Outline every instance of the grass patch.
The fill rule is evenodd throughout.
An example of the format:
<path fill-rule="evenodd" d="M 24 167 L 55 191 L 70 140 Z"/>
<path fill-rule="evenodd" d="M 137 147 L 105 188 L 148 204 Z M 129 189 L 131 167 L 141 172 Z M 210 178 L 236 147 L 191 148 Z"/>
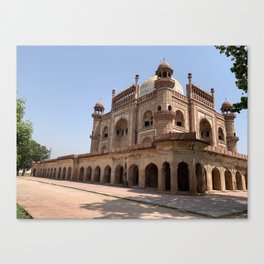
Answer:
<path fill-rule="evenodd" d="M 16 208 L 17 215 L 17 219 L 32 219 L 32 218 L 28 212 L 21 206 L 18 204 L 17 205 L 17 210 Z"/>

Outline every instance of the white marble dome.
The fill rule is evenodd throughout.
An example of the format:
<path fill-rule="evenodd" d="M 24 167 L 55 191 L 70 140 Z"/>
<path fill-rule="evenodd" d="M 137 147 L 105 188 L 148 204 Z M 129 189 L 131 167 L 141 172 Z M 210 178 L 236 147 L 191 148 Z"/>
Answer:
<path fill-rule="evenodd" d="M 153 75 L 143 82 L 140 86 L 140 96 L 143 96 L 155 90 L 154 83 L 157 79 L 157 75 Z M 183 89 L 181 84 L 176 79 L 172 78 L 171 79 L 175 81 L 175 86 L 174 84 L 173 90 L 181 94 L 183 94 Z"/>

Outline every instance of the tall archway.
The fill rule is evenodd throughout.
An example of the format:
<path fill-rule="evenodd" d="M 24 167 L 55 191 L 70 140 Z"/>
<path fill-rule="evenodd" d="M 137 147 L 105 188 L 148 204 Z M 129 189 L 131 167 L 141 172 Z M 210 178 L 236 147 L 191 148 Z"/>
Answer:
<path fill-rule="evenodd" d="M 219 169 L 215 168 L 212 171 L 212 184 L 213 190 L 221 190 L 221 182 L 220 173 Z"/>
<path fill-rule="evenodd" d="M 61 167 L 59 167 L 58 175 L 58 179 L 61 179 Z"/>
<path fill-rule="evenodd" d="M 197 163 L 196 166 L 196 189 L 197 193 L 205 193 L 206 189 L 205 178 L 204 170 L 201 164 L 199 163 Z"/>
<path fill-rule="evenodd" d="M 228 170 L 226 170 L 225 173 L 225 184 L 226 190 L 233 190 L 232 177 L 232 175 L 230 171 Z"/>
<path fill-rule="evenodd" d="M 184 127 L 184 117 L 183 113 L 179 110 L 176 111 L 176 115 L 175 122 L 176 126 L 183 127 Z"/>
<path fill-rule="evenodd" d="M 86 182 L 91 182 L 92 168 L 89 166 L 86 170 Z"/>
<path fill-rule="evenodd" d="M 190 191 L 189 180 L 189 173 L 188 164 L 184 162 L 180 162 L 178 165 L 177 173 L 178 177 L 178 191 Z"/>
<path fill-rule="evenodd" d="M 53 176 L 53 167 L 50 172 L 50 178 L 54 177 Z"/>
<path fill-rule="evenodd" d="M 101 170 L 99 166 L 98 165 L 95 169 L 94 174 L 94 182 L 100 182 L 100 178 Z"/>
<path fill-rule="evenodd" d="M 128 176 L 128 185 L 131 186 L 138 186 L 139 182 L 139 170 L 137 165 L 134 164 L 129 167 Z"/>
<path fill-rule="evenodd" d="M 241 174 L 238 170 L 236 173 L 236 182 L 237 190 L 243 190 L 242 179 Z"/>
<path fill-rule="evenodd" d="M 208 120 L 206 119 L 202 119 L 200 122 L 200 138 L 205 141 L 206 141 L 212 145 L 213 143 L 212 129 L 210 124 Z"/>
<path fill-rule="evenodd" d="M 56 179 L 56 169 L 55 167 L 53 174 L 53 178 Z"/>
<path fill-rule="evenodd" d="M 62 180 L 65 180 L 66 178 L 66 168 L 64 166 L 62 173 Z"/>
<path fill-rule="evenodd" d="M 224 141 L 224 133 L 222 128 L 220 126 L 218 129 L 218 140 L 220 141 Z"/>
<path fill-rule="evenodd" d="M 170 164 L 168 162 L 164 162 L 162 166 L 162 176 L 164 183 L 164 187 L 165 191 L 170 191 L 171 189 L 171 175 Z"/>
<path fill-rule="evenodd" d="M 120 147 L 127 144 L 128 132 L 128 121 L 126 119 L 122 118 L 117 122 L 117 124 L 115 126 L 115 145 L 118 147 Z"/>
<path fill-rule="evenodd" d="M 111 167 L 108 165 L 107 165 L 104 170 L 104 183 L 110 183 L 111 181 Z"/>
<path fill-rule="evenodd" d="M 69 180 L 71 180 L 71 175 L 72 169 L 70 166 L 67 171 L 67 180 L 71 181 Z"/>
<path fill-rule="evenodd" d="M 33 171 L 33 177 L 37 176 L 36 175 L 36 168 L 34 168 Z"/>
<path fill-rule="evenodd" d="M 115 168 L 115 178 L 114 183 L 117 184 L 124 184 L 124 170 L 123 166 L 119 165 Z"/>
<path fill-rule="evenodd" d="M 153 163 L 151 163 L 147 165 L 145 169 L 145 187 L 148 188 L 148 187 L 153 188 L 158 188 L 158 167 Z"/>
<path fill-rule="evenodd" d="M 153 125 L 153 116 L 152 111 L 148 110 L 144 113 L 143 118 L 143 127 L 149 127 Z"/>
<path fill-rule="evenodd" d="M 105 126 L 102 133 L 102 138 L 104 139 L 108 138 L 108 126 Z"/>
<path fill-rule="evenodd" d="M 84 181 L 84 167 L 81 167 L 79 173 L 79 181 L 82 182 Z"/>

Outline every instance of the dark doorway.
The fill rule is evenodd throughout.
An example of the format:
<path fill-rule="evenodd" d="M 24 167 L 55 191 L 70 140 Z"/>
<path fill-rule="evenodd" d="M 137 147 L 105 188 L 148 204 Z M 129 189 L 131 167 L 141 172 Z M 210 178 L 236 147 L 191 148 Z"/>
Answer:
<path fill-rule="evenodd" d="M 148 187 L 153 188 L 158 188 L 158 169 L 156 165 L 152 163 L 150 163 L 145 169 L 145 187 L 148 188 Z"/>
<path fill-rule="evenodd" d="M 189 175 L 188 164 L 184 162 L 180 162 L 178 166 L 177 175 L 178 173 L 178 191 L 188 191 L 190 190 L 189 183 Z"/>
<path fill-rule="evenodd" d="M 168 162 L 164 162 L 162 166 L 162 172 L 163 176 L 164 184 L 165 191 L 170 191 L 171 189 L 171 177 L 170 164 Z"/>

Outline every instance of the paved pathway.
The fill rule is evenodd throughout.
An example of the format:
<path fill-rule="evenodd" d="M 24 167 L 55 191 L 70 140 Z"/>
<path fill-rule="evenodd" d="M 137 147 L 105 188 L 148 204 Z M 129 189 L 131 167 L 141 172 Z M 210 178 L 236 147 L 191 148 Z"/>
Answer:
<path fill-rule="evenodd" d="M 38 183 L 42 185 L 48 185 L 50 189 L 53 186 L 62 189 L 66 192 L 83 190 L 79 196 L 84 196 L 83 191 L 90 195 L 103 195 L 105 200 L 117 199 L 123 202 L 125 200 L 133 202 L 136 206 L 135 202 L 139 202 L 140 206 L 146 205 L 151 206 L 158 206 L 158 208 L 178 210 L 177 212 L 181 211 L 187 215 L 191 213 L 191 218 L 196 216 L 193 213 L 200 218 L 204 217 L 217 218 L 247 218 L 247 192 L 216 192 L 208 194 L 205 196 L 193 196 L 179 195 L 161 194 L 150 190 L 134 188 L 117 187 L 93 184 L 57 180 L 33 177 L 18 177 L 18 201 L 23 198 L 24 203 L 27 201 L 28 197 L 23 197 L 27 193 L 21 194 L 21 186 L 25 185 L 25 182 L 30 182 L 34 184 Z M 98 204 L 90 202 L 89 209 L 103 211 L 106 218 L 112 214 L 107 214 L 107 210 L 106 204 Z M 36 194 L 37 195 L 44 195 L 45 197 L 51 195 L 47 189 Z M 128 218 L 130 215 L 123 212 L 124 218 Z M 114 207 L 114 202 L 112 202 L 113 206 L 108 208 L 111 211 Z M 131 218 L 141 218 L 140 214 L 136 216 Z M 69 198 L 68 201 L 70 201 L 74 198 Z M 57 199 L 58 194 L 55 198 Z"/>

